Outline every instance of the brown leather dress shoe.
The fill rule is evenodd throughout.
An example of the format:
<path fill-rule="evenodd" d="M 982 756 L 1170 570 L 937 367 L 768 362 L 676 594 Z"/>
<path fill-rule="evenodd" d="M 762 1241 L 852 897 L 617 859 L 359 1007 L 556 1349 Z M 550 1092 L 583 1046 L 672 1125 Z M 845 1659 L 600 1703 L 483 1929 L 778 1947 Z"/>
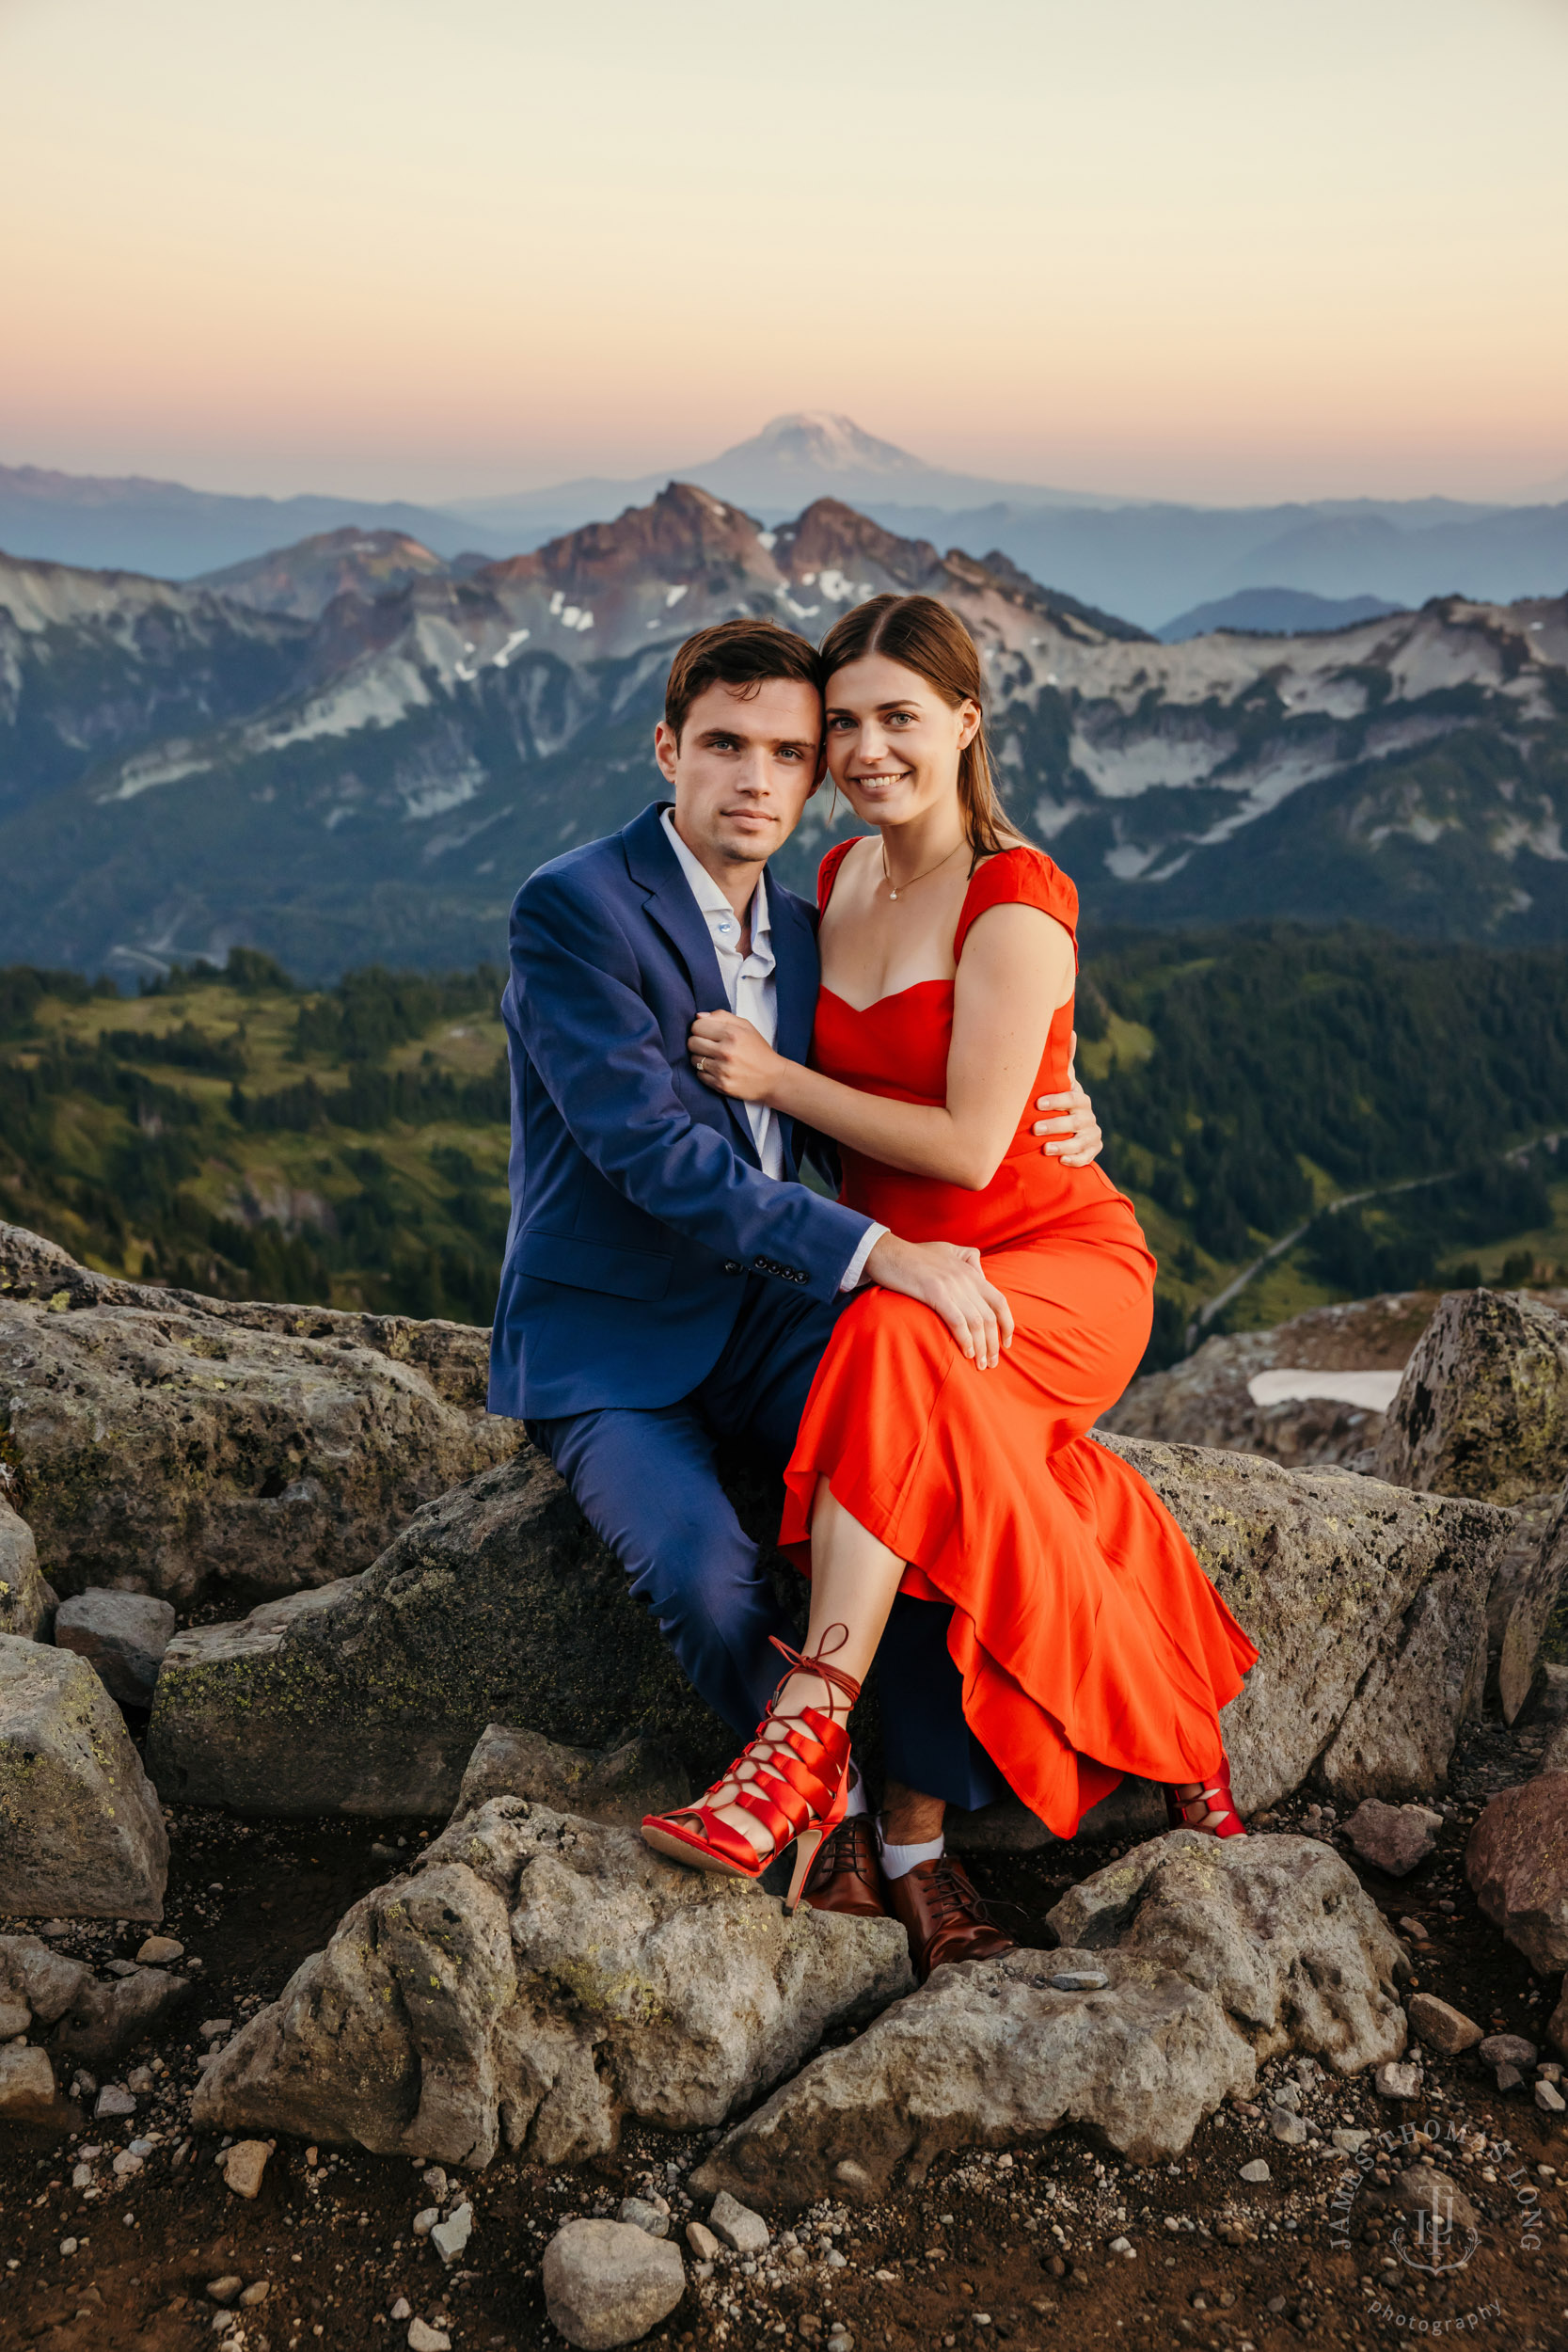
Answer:
<path fill-rule="evenodd" d="M 991 1958 L 1016 1948 L 1014 1940 L 995 1924 L 960 1863 L 946 1854 L 920 1863 L 899 1878 L 885 1882 L 889 1907 L 906 1928 L 911 1960 L 918 1980 L 923 1984 L 935 1968 L 946 1963 Z"/>
<path fill-rule="evenodd" d="M 821 1844 L 804 1887 L 803 1900 L 815 1910 L 859 1917 L 888 1917 L 889 1908 L 871 1816 L 862 1815 L 847 1819 Z"/>

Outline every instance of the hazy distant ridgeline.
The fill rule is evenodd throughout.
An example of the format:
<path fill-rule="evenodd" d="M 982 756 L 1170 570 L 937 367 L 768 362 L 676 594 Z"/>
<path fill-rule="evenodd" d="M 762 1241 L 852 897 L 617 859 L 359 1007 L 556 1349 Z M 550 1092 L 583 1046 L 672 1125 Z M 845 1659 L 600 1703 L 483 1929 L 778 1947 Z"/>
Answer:
<path fill-rule="evenodd" d="M 1276 929 L 1111 939 L 1089 956 L 1080 997 L 1081 1058 L 1107 1129 L 1107 1170 L 1132 1191 L 1162 1263 L 1154 1359 L 1170 1358 L 1196 1307 L 1332 1197 L 1416 1176 L 1448 1181 L 1318 1220 L 1243 1310 L 1256 1322 L 1327 1298 L 1411 1286 L 1462 1267 L 1519 1280 L 1568 1258 L 1568 1161 L 1560 1184 L 1554 1149 L 1500 1155 L 1568 1126 L 1568 947 L 1507 953 Z M 100 1269 L 214 1293 L 489 1320 L 506 1231 L 507 1089 L 496 969 L 441 977 L 360 972 L 327 992 L 300 991 L 264 959 L 241 949 L 225 971 L 183 973 L 132 999 L 71 974 L 0 971 L 0 1217 L 48 1233 Z"/>
<path fill-rule="evenodd" d="M 0 958 L 144 974 L 246 943 L 314 979 L 378 960 L 443 969 L 504 952 L 506 909 L 519 881 L 549 855 L 622 824 L 660 789 L 649 748 L 672 647 L 691 628 L 741 612 L 766 612 L 817 635 L 849 604 L 882 590 L 936 594 L 961 614 L 985 651 L 1004 794 L 1015 821 L 1075 875 L 1088 919 L 1155 926 L 1280 915 L 1328 923 L 1350 916 L 1418 934 L 1515 942 L 1568 936 L 1568 599 L 1496 606 L 1451 598 L 1323 633 L 1278 638 L 1223 632 L 1171 644 L 1030 578 L 996 550 L 981 561 L 895 534 L 831 500 L 773 529 L 693 485 L 673 485 L 648 504 L 502 562 L 446 561 L 403 533 L 336 532 L 229 570 L 220 589 L 0 560 L 0 865 L 18 883 L 0 897 Z M 782 861 L 787 878 L 807 890 L 830 830 L 848 822 L 824 791 Z"/>
<path fill-rule="evenodd" d="M 715 456 L 668 466 L 634 480 L 592 477 L 507 496 L 458 501 L 444 509 L 316 496 L 277 499 L 226 496 L 157 481 L 74 477 L 28 467 L 0 468 L 0 546 L 13 554 L 186 579 L 231 566 L 304 537 L 343 529 L 408 534 L 440 555 L 509 556 L 650 501 L 673 475 L 773 525 L 826 496 L 852 505 L 898 535 L 999 550 L 1032 575 L 1163 633 L 1174 616 L 1248 589 L 1294 589 L 1336 600 L 1370 596 L 1404 607 L 1453 592 L 1494 602 L 1560 593 L 1568 585 L 1568 504 L 1511 505 L 1446 500 L 1325 500 L 1245 507 L 1209 507 L 985 479 L 933 466 L 835 414 L 814 410 L 778 417 L 754 437 Z"/>

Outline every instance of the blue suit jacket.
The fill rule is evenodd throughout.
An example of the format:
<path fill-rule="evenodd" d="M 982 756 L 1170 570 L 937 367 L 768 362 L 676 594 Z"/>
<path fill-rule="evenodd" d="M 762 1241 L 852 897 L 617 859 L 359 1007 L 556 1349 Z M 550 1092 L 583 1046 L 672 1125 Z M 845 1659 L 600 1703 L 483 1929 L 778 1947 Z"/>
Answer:
<path fill-rule="evenodd" d="M 663 1406 L 691 1393 L 717 1363 L 740 1307 L 746 1273 L 763 1274 L 827 1302 L 833 1297 L 869 1220 L 794 1182 L 776 1183 L 762 1172 L 743 1106 L 705 1088 L 689 1067 L 686 1038 L 697 1010 L 728 1009 L 709 931 L 663 831 L 657 803 L 621 832 L 544 865 L 519 890 L 511 917 L 511 977 L 502 1000 L 512 1078 L 511 1224 L 492 1340 L 489 1410 L 502 1415 L 545 1419 L 610 1406 Z M 805 1059 L 819 986 L 815 910 L 768 878 L 780 1054 Z M 786 1167 L 794 1177 L 796 1142 L 785 1126 Z"/>

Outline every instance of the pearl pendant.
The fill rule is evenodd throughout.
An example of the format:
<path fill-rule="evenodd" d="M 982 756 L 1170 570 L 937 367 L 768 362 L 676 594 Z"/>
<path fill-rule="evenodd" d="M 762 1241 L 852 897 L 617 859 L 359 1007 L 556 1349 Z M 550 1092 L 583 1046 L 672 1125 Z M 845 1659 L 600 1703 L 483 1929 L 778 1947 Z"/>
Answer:
<path fill-rule="evenodd" d="M 897 898 L 898 895 L 897 891 L 890 888 L 890 900 L 895 902 Z"/>

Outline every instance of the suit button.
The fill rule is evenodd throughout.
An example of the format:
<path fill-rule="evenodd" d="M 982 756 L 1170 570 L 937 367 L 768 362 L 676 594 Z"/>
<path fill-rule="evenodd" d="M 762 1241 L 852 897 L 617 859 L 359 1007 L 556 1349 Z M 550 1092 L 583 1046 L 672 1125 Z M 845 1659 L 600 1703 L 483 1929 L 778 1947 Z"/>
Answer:
<path fill-rule="evenodd" d="M 740 1274 L 743 1270 L 739 1263 L 732 1260 L 724 1262 L 722 1271 L 729 1276 L 735 1276 Z"/>

